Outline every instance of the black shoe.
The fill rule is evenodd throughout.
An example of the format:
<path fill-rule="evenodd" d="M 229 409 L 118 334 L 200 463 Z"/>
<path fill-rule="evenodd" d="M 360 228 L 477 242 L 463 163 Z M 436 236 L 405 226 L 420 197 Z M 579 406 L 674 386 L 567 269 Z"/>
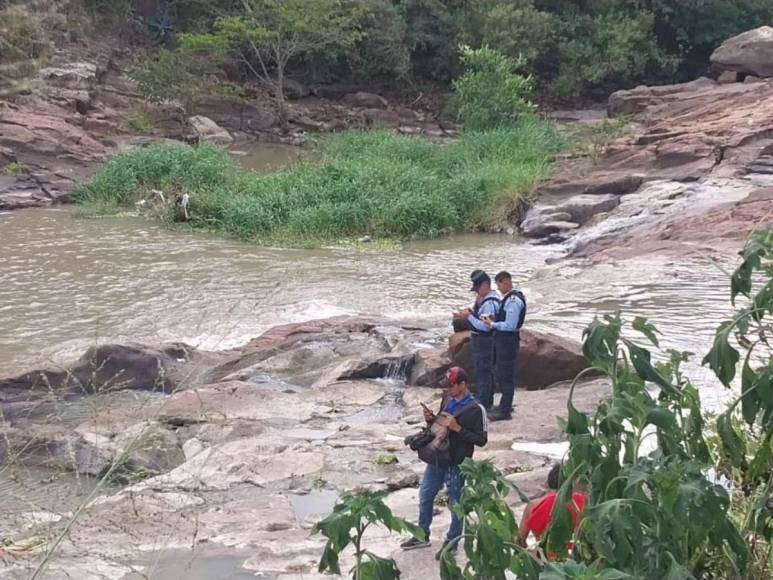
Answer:
<path fill-rule="evenodd" d="M 400 546 L 403 550 L 409 550 L 428 547 L 432 544 L 427 540 L 420 540 L 414 536 L 400 544 Z"/>
<path fill-rule="evenodd" d="M 512 418 L 511 412 L 500 409 L 494 409 L 488 415 L 489 421 L 496 421 L 511 420 Z"/>
<path fill-rule="evenodd" d="M 444 550 L 452 541 L 454 543 L 448 550 L 453 556 L 458 549 L 459 541 L 457 541 L 446 539 L 443 544 L 439 551 L 436 553 L 435 558 L 438 562 L 441 558 Z"/>

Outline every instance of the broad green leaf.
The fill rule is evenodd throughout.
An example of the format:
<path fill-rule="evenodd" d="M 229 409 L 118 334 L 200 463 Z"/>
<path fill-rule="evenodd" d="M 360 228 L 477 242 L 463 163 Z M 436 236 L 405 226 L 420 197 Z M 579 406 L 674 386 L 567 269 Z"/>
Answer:
<path fill-rule="evenodd" d="M 752 301 L 753 307 L 751 314 L 755 321 L 759 321 L 763 319 L 766 312 L 770 313 L 773 309 L 773 280 L 769 280 L 763 287 L 754 297 Z"/>
<path fill-rule="evenodd" d="M 569 399 L 567 403 L 568 414 L 566 424 L 566 434 L 579 435 L 589 433 L 588 422 L 588 416 L 576 409 Z"/>
<path fill-rule="evenodd" d="M 760 477 L 764 476 L 773 472 L 773 445 L 770 444 L 773 437 L 773 432 L 769 431 L 765 439 L 757 450 L 749 468 L 749 479 L 753 481 Z"/>
<path fill-rule="evenodd" d="M 516 551 L 511 559 L 509 570 L 515 574 L 519 580 L 539 580 L 541 570 L 541 566 L 534 557 L 522 550 Z"/>
<path fill-rule="evenodd" d="M 382 558 L 370 552 L 366 552 L 363 561 L 360 566 L 358 575 L 355 574 L 355 568 L 352 569 L 352 575 L 362 580 L 396 580 L 400 578 L 400 572 L 393 559 Z"/>
<path fill-rule="evenodd" d="M 755 385 L 758 375 L 751 367 L 747 358 L 742 369 L 741 380 L 741 392 L 742 396 L 741 405 L 743 418 L 749 425 L 753 424 L 759 411 L 760 405 L 760 396 Z"/>
<path fill-rule="evenodd" d="M 728 341 L 731 324 L 730 322 L 724 322 L 718 327 L 712 348 L 702 361 L 703 366 L 708 364 L 722 383 L 726 386 L 729 386 L 736 374 L 736 366 L 740 358 L 737 350 L 730 345 Z"/>
<path fill-rule="evenodd" d="M 656 407 L 649 410 L 646 417 L 646 424 L 651 424 L 666 431 L 674 431 L 678 429 L 678 426 L 676 418 L 672 412 L 663 407 Z"/>
<path fill-rule="evenodd" d="M 649 351 L 638 346 L 629 341 L 624 341 L 630 353 L 631 361 L 639 376 L 643 379 L 654 383 L 670 395 L 678 395 L 678 391 L 674 385 L 665 377 L 651 364 Z"/>
<path fill-rule="evenodd" d="M 722 452 L 724 456 L 730 464 L 736 467 L 741 467 L 745 462 L 746 449 L 743 441 L 732 426 L 731 415 L 727 412 L 720 415 L 717 419 L 717 429 L 720 439 Z"/>
<path fill-rule="evenodd" d="M 671 564 L 663 580 L 695 580 L 695 578 L 689 570 L 677 562 L 672 554 L 667 553 L 671 560 Z"/>
<path fill-rule="evenodd" d="M 647 318 L 636 316 L 632 324 L 633 329 L 645 335 L 656 347 L 659 346 L 658 340 L 656 334 L 658 331 L 655 326 L 647 322 Z"/>
<path fill-rule="evenodd" d="M 452 553 L 448 552 L 442 556 L 440 560 L 440 576 L 441 580 L 463 580 L 465 577 L 457 563 Z"/>
<path fill-rule="evenodd" d="M 767 366 L 760 370 L 754 384 L 755 387 L 760 400 L 769 408 L 773 407 L 773 358 Z"/>

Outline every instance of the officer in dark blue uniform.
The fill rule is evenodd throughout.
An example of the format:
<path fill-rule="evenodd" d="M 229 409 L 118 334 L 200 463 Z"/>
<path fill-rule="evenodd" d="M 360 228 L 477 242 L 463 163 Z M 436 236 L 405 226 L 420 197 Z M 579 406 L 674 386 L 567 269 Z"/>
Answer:
<path fill-rule="evenodd" d="M 493 321 L 486 320 L 487 325 L 493 332 L 495 359 L 494 377 L 502 393 L 499 405 L 488 414 L 491 421 L 507 420 L 511 419 L 512 407 L 515 388 L 515 381 L 516 361 L 520 345 L 520 336 L 519 332 L 524 322 L 526 311 L 526 299 L 522 292 L 513 288 L 511 275 L 505 271 L 501 271 L 494 278 L 501 296 L 500 307 Z"/>
<path fill-rule="evenodd" d="M 471 347 L 476 385 L 476 394 L 479 401 L 488 411 L 493 405 L 493 375 L 494 353 L 494 339 L 491 326 L 499 311 L 499 300 L 496 291 L 492 290 L 490 277 L 483 270 L 476 270 L 471 274 L 472 286 L 471 290 L 477 294 L 474 307 L 461 310 L 456 317 L 466 319 L 471 329 Z"/>

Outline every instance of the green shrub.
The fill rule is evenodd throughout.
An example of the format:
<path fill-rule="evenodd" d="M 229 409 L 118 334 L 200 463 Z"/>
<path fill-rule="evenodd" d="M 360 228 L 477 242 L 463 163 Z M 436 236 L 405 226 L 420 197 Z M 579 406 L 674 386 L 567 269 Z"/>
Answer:
<path fill-rule="evenodd" d="M 479 49 L 464 46 L 460 48 L 462 64 L 465 70 L 464 74 L 454 81 L 456 117 L 467 129 L 478 130 L 489 129 L 493 127 L 511 125 L 517 122 L 519 118 L 533 112 L 533 105 L 527 100 L 531 89 L 531 80 L 514 72 L 517 63 L 495 50 L 485 46 Z"/>
<path fill-rule="evenodd" d="M 144 134 L 152 133 L 154 129 L 154 125 L 151 119 L 146 115 L 142 113 L 137 113 L 126 118 L 123 123 L 125 129 L 134 132 Z"/>
<path fill-rule="evenodd" d="M 49 46 L 47 36 L 45 32 L 34 15 L 18 7 L 8 7 L 0 11 L 0 77 L 23 76 L 33 71 L 46 57 Z"/>
<path fill-rule="evenodd" d="M 243 239 L 304 245 L 312 241 L 367 235 L 400 238 L 427 238 L 458 230 L 472 230 L 499 220 L 550 168 L 548 157 L 563 148 L 563 141 L 552 125 L 537 119 L 528 119 L 511 128 L 465 134 L 459 141 L 440 145 L 422 138 L 401 136 L 387 131 L 350 132 L 324 137 L 315 145 L 319 154 L 316 160 L 305 160 L 273 173 L 260 175 L 237 168 L 224 151 L 211 146 L 151 146 L 114 157 L 75 193 L 77 201 L 89 207 L 127 206 L 147 196 L 150 189 L 191 193 L 190 224 L 195 227 L 212 228 Z"/>
<path fill-rule="evenodd" d="M 643 79 L 668 76 L 674 72 L 678 61 L 658 46 L 655 34 L 655 18 L 653 13 L 646 11 L 621 11 L 612 11 L 593 17 L 585 16 L 564 24 L 564 30 L 558 43 L 558 53 L 559 67 L 557 76 L 551 83 L 552 91 L 563 97 L 575 97 L 592 90 L 600 90 L 606 93 L 619 87 L 627 87 Z"/>

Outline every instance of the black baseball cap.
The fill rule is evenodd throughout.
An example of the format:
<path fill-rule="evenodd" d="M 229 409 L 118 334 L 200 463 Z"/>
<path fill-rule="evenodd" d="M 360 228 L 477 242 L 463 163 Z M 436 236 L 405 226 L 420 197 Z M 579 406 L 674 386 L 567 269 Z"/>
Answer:
<path fill-rule="evenodd" d="M 481 270 L 474 270 L 470 276 L 472 283 L 471 291 L 476 291 L 481 284 L 485 282 L 490 282 L 491 280 L 489 276 L 485 271 Z"/>

